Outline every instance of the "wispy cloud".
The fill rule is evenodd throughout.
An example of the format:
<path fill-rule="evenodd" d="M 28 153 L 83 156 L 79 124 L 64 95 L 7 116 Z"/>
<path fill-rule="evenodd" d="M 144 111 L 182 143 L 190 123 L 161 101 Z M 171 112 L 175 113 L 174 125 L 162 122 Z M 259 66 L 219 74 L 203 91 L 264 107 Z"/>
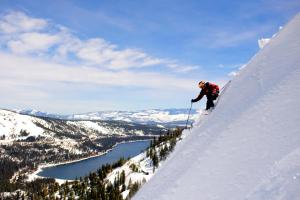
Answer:
<path fill-rule="evenodd" d="M 75 61 L 85 65 L 94 66 L 101 68 L 105 68 L 113 70 L 120 70 L 134 68 L 141 68 L 155 66 L 159 65 L 164 67 L 168 67 L 177 71 L 187 71 L 186 65 L 182 65 L 178 62 L 168 58 L 160 58 L 154 57 L 137 48 L 128 48 L 122 49 L 106 40 L 102 38 L 90 38 L 85 40 L 81 39 L 73 34 L 67 28 L 60 25 L 54 24 L 44 19 L 34 18 L 20 12 L 12 12 L 3 16 L 0 20 L 0 27 L 2 31 L 1 37 L 5 47 L 13 53 L 20 54 L 35 55 L 40 56 L 44 54 L 47 57 L 52 57 L 61 62 Z M 197 68 L 193 68 L 189 67 L 189 71 Z"/>
<path fill-rule="evenodd" d="M 128 98 L 133 91 L 138 90 L 135 99 L 140 99 L 140 96 L 144 96 L 141 105 L 147 104 L 149 96 L 160 93 L 166 96 L 156 96 L 156 101 L 168 99 L 167 101 L 173 101 L 172 99 L 178 95 L 178 91 L 184 93 L 193 91 L 196 80 L 181 78 L 163 73 L 153 72 L 135 72 L 120 70 L 122 71 L 109 71 L 88 66 L 59 64 L 57 63 L 36 58 L 31 58 L 27 56 L 16 55 L 0 52 L 0 91 L 6 95 L 0 101 L 1 105 L 16 105 L 25 108 L 33 107 L 37 109 L 41 109 L 54 112 L 82 112 L 100 109 L 124 109 L 128 108 L 127 102 L 122 102 L 122 98 Z M 112 88 L 110 93 L 102 94 L 107 88 Z M 99 100 L 95 100 L 94 96 L 98 96 Z M 76 93 L 75 100 L 71 97 Z M 93 87 L 92 94 L 88 92 Z M 88 96 L 93 99 L 87 100 Z M 101 94 L 100 97 L 97 93 Z"/>
<path fill-rule="evenodd" d="M 72 47 L 68 52 L 73 52 L 78 58 L 92 65 L 98 65 L 107 67 L 113 69 L 139 68 L 150 66 L 158 65 L 160 64 L 164 64 L 163 60 L 158 58 L 154 58 L 148 55 L 142 51 L 137 49 L 127 48 L 129 49 L 118 49 L 117 45 L 109 44 L 111 43 L 99 38 L 94 39 L 90 39 L 86 41 L 82 41 L 75 47 L 77 48 Z"/>
<path fill-rule="evenodd" d="M 0 16 L 0 86 L 0 90 L 5 93 L 5 97 L 0 100 L 1 105 L 17 105 L 23 107 L 34 107 L 38 109 L 49 110 L 57 112 L 82 112 L 92 109 L 106 109 L 119 100 L 99 101 L 95 99 L 88 100 L 83 96 L 78 94 L 83 93 L 88 96 L 94 96 L 86 91 L 92 91 L 99 94 L 110 88 L 113 92 L 106 94 L 114 96 L 108 99 L 118 96 L 114 88 L 123 88 L 130 93 L 137 90 L 147 96 L 156 93 L 167 94 L 163 98 L 171 99 L 178 94 L 178 90 L 190 92 L 195 80 L 180 78 L 179 74 L 193 70 L 198 69 L 198 66 L 182 64 L 175 59 L 154 57 L 137 48 L 122 48 L 102 38 L 92 38 L 82 39 L 77 36 L 68 28 L 45 19 L 31 17 L 21 12 L 11 12 Z M 75 101 L 70 97 L 77 92 Z M 166 69 L 158 72 L 157 68 Z M 83 106 L 75 106 L 76 102 Z M 119 101 L 117 105 L 123 105 Z"/>
<path fill-rule="evenodd" d="M 252 40 L 252 39 L 257 37 L 258 31 L 251 31 L 239 32 L 235 32 L 219 31 L 214 36 L 214 40 L 211 42 L 210 46 L 211 48 L 230 47 L 236 46 L 246 41 Z"/>
<path fill-rule="evenodd" d="M 39 52 L 48 51 L 50 47 L 51 47 L 59 42 L 60 42 L 60 38 L 56 35 L 52 35 L 44 33 L 32 32 L 28 33 L 20 34 L 18 38 L 16 39 L 11 40 L 7 42 L 7 47 L 14 53 L 21 53 Z"/>
<path fill-rule="evenodd" d="M 211 34 L 210 40 L 212 40 L 208 43 L 208 47 L 213 48 L 214 48 L 234 47 L 245 44 L 250 41 L 255 41 L 258 39 L 257 38 L 261 37 L 261 33 L 268 31 L 273 27 L 269 25 L 257 25 L 253 27 L 250 27 L 246 30 L 239 30 L 233 27 L 231 28 L 227 27 L 222 30 L 213 30 Z"/>
<path fill-rule="evenodd" d="M 93 84 L 104 85 L 108 86 L 139 87 L 157 88 L 168 87 L 177 88 L 188 90 L 191 81 L 164 74 L 153 72 L 146 72 L 116 71 L 109 71 L 102 69 L 79 65 L 65 65 L 41 59 L 26 57 L 18 55 L 18 56 L 1 52 L 0 53 L 0 58 L 1 62 L 0 66 L 1 72 L 0 78 L 10 78 L 16 81 L 22 81 L 29 80 L 36 83 L 48 81 L 49 82 L 63 82 Z"/>
<path fill-rule="evenodd" d="M 48 24 L 47 20 L 34 18 L 28 16 L 21 12 L 11 12 L 9 13 L 1 16 L 0 25 L 0 32 L 6 33 L 9 34 L 21 32 L 32 31 L 44 29 L 47 25 Z"/>
<path fill-rule="evenodd" d="M 182 73 L 186 73 L 200 68 L 200 66 L 196 65 L 185 65 L 181 66 L 177 64 L 176 63 L 176 62 L 169 61 L 169 62 L 167 61 L 166 63 L 168 67 L 173 69 L 177 72 Z"/>

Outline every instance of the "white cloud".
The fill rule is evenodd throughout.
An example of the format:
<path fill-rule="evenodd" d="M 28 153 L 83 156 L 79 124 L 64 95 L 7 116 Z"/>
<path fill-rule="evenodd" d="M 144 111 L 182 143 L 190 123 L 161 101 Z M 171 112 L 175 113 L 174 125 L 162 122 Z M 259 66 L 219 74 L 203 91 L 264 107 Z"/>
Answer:
<path fill-rule="evenodd" d="M 11 12 L 6 15 L 3 16 L 0 21 L 0 32 L 2 32 L 10 34 L 14 33 L 19 32 L 31 31 L 40 30 L 46 27 L 47 25 L 48 24 L 46 20 L 42 19 L 32 18 L 28 16 L 21 12 Z"/>
<path fill-rule="evenodd" d="M 10 108 L 10 105 L 21 107 L 34 107 L 38 109 L 45 109 L 46 108 L 57 111 L 65 111 L 72 112 L 80 108 L 75 104 L 82 104 L 80 110 L 83 112 L 88 109 L 105 108 L 105 105 L 113 105 L 104 101 L 91 100 L 87 100 L 85 96 L 79 93 L 72 105 L 67 103 L 72 101 L 69 95 L 73 94 L 80 85 L 80 91 L 83 92 L 92 88 L 97 88 L 96 91 L 109 90 L 116 92 L 114 88 L 125 88 L 125 91 L 139 91 L 143 94 L 142 99 L 147 99 L 153 94 L 166 94 L 165 98 L 170 99 L 178 95 L 178 91 L 190 93 L 194 88 L 190 87 L 198 80 L 180 78 L 175 74 L 185 72 L 197 69 L 199 66 L 180 64 L 177 60 L 165 58 L 160 58 L 154 57 L 146 53 L 142 50 L 134 48 L 121 48 L 101 38 L 91 38 L 83 40 L 78 37 L 65 27 L 51 23 L 47 20 L 29 17 L 23 13 L 17 12 L 12 12 L 6 15 L 0 16 L 0 39 L 1 43 L 0 50 L 0 91 L 5 92 L 5 97 L 0 99 L 0 104 Z M 152 71 L 150 67 L 159 65 L 167 70 L 158 71 L 155 67 Z M 121 100 L 118 105 L 127 106 Z M 158 99 L 163 98 L 156 95 Z M 136 68 L 140 70 L 131 70 Z M 143 70 L 146 66 L 147 70 Z M 64 104 L 68 104 L 67 108 Z"/>
<path fill-rule="evenodd" d="M 145 53 L 139 50 L 135 49 L 127 49 L 121 50 L 115 45 L 111 44 L 104 40 L 99 38 L 93 38 L 95 39 L 90 39 L 86 41 L 81 41 L 75 50 L 73 47 L 72 51 L 77 55 L 77 57 L 92 64 L 102 65 L 112 69 L 141 68 L 139 67 L 151 66 L 160 64 L 164 64 L 162 60 L 157 58 L 153 58 Z"/>
<path fill-rule="evenodd" d="M 60 38 L 56 35 L 52 35 L 44 33 L 31 32 L 29 33 L 24 33 L 20 35 L 18 39 L 12 40 L 7 42 L 7 45 L 10 50 L 15 53 L 22 53 L 41 52 L 46 51 L 51 47 L 56 44 L 60 41 Z"/>
<path fill-rule="evenodd" d="M 186 73 L 200 68 L 200 66 L 192 65 L 179 65 L 174 62 L 176 61 L 168 61 L 166 62 L 168 67 L 174 69 L 176 72 L 181 73 Z"/>
<path fill-rule="evenodd" d="M 5 93 L 4 97 L 0 99 L 0 104 L 5 107 L 34 108 L 56 112 L 82 112 L 100 109 L 125 109 L 129 103 L 120 99 L 124 98 L 128 98 L 133 91 L 137 90 L 141 92 L 136 92 L 137 97 L 132 97 L 134 101 L 139 101 L 136 99 L 142 98 L 140 105 L 147 105 L 147 101 L 151 99 L 151 95 L 156 95 L 155 101 L 160 102 L 158 100 L 169 101 L 178 95 L 179 90 L 181 94 L 186 93 L 190 93 L 195 90 L 197 80 L 181 78 L 163 73 L 153 72 L 111 71 L 92 67 L 79 65 L 65 65 L 52 62 L 52 61 L 4 53 L 0 51 L 0 90 Z M 112 91 L 106 94 L 105 101 L 101 97 L 97 103 L 97 96 L 107 89 Z M 88 100 L 85 93 L 91 88 L 95 88 L 96 94 L 87 93 L 92 99 Z M 119 93 L 122 92 L 126 94 L 126 90 L 129 96 L 122 97 Z M 158 93 L 167 95 L 165 97 L 161 96 L 157 96 Z M 77 90 L 78 86 L 82 88 Z"/>
<path fill-rule="evenodd" d="M 141 68 L 154 66 L 158 65 L 173 68 L 175 72 L 185 72 L 197 69 L 197 66 L 181 65 L 176 61 L 164 58 L 158 58 L 151 56 L 139 49 L 133 48 L 120 49 L 118 46 L 107 41 L 102 38 L 93 38 L 82 40 L 70 32 L 67 28 L 60 25 L 52 24 L 43 19 L 29 17 L 23 13 L 19 12 L 12 12 L 0 18 L 0 28 L 2 31 L 2 42 L 11 52 L 19 54 L 34 53 L 39 57 L 43 55 L 48 58 L 51 57 L 57 61 L 62 63 L 79 62 L 84 65 L 88 65 L 115 70 L 121 70 L 135 68 Z M 176 67 L 170 67 L 170 65 L 176 65 Z"/>
<path fill-rule="evenodd" d="M 21 81 L 28 81 L 37 84 L 43 82 L 47 82 L 51 84 L 51 82 L 67 82 L 74 83 L 95 84 L 103 86 L 141 87 L 160 89 L 163 88 L 189 90 L 193 80 L 178 78 L 177 77 L 154 72 L 145 72 L 117 71 L 109 71 L 102 69 L 95 68 L 87 66 L 71 65 L 65 65 L 39 59 L 13 55 L 6 53 L 0 52 L 0 78 L 10 79 L 16 82 Z"/>

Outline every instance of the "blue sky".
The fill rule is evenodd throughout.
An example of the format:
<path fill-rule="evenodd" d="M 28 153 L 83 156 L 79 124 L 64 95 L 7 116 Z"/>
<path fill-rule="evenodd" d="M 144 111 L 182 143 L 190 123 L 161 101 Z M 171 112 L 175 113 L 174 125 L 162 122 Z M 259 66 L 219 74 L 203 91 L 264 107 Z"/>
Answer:
<path fill-rule="evenodd" d="M 270 37 L 289 21 L 300 9 L 300 2 L 296 0 L 236 1 L 160 0 L 145 1 L 137 0 L 124 1 L 68 0 L 62 1 L 14 0 L 2 0 L 0 4 L 0 90 L 6 95 L 1 95 L 0 104 L 2 108 L 32 108 L 44 111 L 64 114 L 103 110 L 134 110 L 156 108 L 184 108 L 189 106 L 189 101 L 198 94 L 197 84 L 199 80 L 207 80 L 222 85 L 231 78 L 228 74 L 245 64 L 259 50 L 257 40 Z M 196 106 L 202 107 L 203 103 Z"/>

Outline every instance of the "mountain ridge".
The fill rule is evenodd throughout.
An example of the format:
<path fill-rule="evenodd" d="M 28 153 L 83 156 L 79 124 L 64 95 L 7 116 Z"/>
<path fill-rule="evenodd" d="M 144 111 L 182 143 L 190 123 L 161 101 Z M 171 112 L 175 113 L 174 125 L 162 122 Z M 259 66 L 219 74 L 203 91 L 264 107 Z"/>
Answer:
<path fill-rule="evenodd" d="M 143 124 L 148 124 L 152 125 L 156 124 L 163 125 L 185 125 L 188 113 L 188 109 L 180 108 L 171 108 L 169 109 L 151 109 L 132 111 L 102 111 L 90 112 L 78 114 L 62 115 L 49 113 L 36 110 L 32 109 L 27 109 L 21 110 L 15 109 L 11 111 L 13 111 L 22 114 L 39 117 L 47 117 L 56 119 L 71 120 L 110 120 L 131 122 Z M 202 111 L 200 110 L 192 109 L 190 119 L 193 122 Z"/>

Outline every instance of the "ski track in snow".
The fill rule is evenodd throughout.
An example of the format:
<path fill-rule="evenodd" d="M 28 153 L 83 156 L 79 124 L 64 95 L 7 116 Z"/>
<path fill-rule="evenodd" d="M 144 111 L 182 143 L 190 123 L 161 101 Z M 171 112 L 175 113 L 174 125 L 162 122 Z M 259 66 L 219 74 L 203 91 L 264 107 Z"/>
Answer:
<path fill-rule="evenodd" d="M 190 132 L 186 131 L 184 140 L 176 146 L 176 149 L 154 176 L 137 194 L 133 199 L 142 200 L 153 199 L 158 200 L 181 199 L 194 200 L 218 200 L 229 199 L 233 200 L 248 199 L 284 199 L 295 200 L 300 198 L 300 166 L 299 162 L 300 154 L 300 109 L 299 105 L 300 92 L 300 13 L 293 20 L 286 25 L 259 53 L 254 56 L 243 70 L 233 79 L 212 113 L 202 118 Z"/>

